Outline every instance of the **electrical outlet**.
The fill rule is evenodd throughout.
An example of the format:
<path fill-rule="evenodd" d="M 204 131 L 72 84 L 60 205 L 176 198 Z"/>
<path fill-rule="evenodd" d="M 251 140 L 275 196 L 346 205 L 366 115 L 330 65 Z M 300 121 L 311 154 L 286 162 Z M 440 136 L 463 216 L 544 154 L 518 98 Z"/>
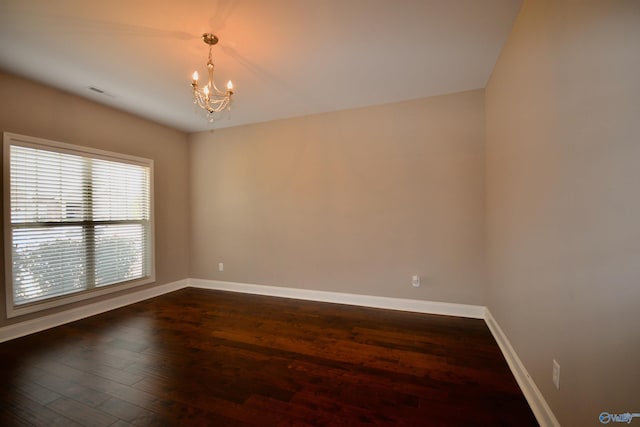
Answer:
<path fill-rule="evenodd" d="M 218 265 L 218 269 L 220 272 L 224 271 L 224 265 L 221 261 Z"/>
<path fill-rule="evenodd" d="M 413 275 L 412 278 L 412 286 L 416 288 L 419 287 L 420 287 L 420 277 L 417 275 Z"/>
<path fill-rule="evenodd" d="M 552 379 L 554 386 L 555 384 L 556 389 L 559 389 L 560 377 L 560 366 L 558 362 L 554 359 L 553 362 L 553 366 Z"/>

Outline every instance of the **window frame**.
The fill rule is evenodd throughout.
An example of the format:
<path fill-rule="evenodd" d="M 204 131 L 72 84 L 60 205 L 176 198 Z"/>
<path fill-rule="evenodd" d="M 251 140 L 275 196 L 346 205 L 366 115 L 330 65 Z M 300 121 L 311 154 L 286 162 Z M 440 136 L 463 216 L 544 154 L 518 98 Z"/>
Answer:
<path fill-rule="evenodd" d="M 6 317 L 10 318 L 51 308 L 82 301 L 155 282 L 156 278 L 155 263 L 154 182 L 154 161 L 150 159 L 66 143 L 12 133 L 3 132 L 3 187 L 4 247 Z M 14 301 L 13 266 L 13 230 L 11 214 L 11 145 L 16 145 L 26 147 L 121 163 L 142 166 L 148 168 L 149 172 L 149 235 L 147 244 L 150 252 L 149 257 L 149 274 L 143 277 L 98 287 L 94 286 L 80 291 L 16 305 Z"/>

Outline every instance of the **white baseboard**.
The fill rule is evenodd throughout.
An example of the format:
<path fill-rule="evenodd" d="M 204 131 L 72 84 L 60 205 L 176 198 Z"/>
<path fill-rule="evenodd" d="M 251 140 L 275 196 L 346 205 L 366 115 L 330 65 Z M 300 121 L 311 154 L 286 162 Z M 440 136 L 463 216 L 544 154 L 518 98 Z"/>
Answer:
<path fill-rule="evenodd" d="M 119 296 L 102 301 L 71 309 L 61 312 L 13 324 L 0 328 L 0 342 L 6 341 L 31 334 L 98 314 L 128 305 L 184 288 L 188 286 L 188 279 L 178 281 L 153 287 Z"/>
<path fill-rule="evenodd" d="M 560 427 L 559 423 L 543 396 L 502 330 L 487 308 L 485 314 L 485 321 L 490 330 L 497 342 L 513 374 L 536 418 L 541 427 Z"/>
<path fill-rule="evenodd" d="M 221 290 L 315 301 L 337 303 L 389 309 L 474 318 L 484 318 L 484 307 L 479 306 L 372 296 L 289 288 L 198 279 L 185 279 L 146 289 L 53 314 L 13 324 L 0 328 L 0 343 L 105 312 L 191 286 L 206 289 Z"/>
<path fill-rule="evenodd" d="M 189 279 L 190 286 L 200 288 L 279 297 L 315 301 L 397 310 L 480 319 L 484 319 L 485 307 L 481 306 L 407 299 L 374 296 L 293 288 L 261 285 L 200 279 Z"/>

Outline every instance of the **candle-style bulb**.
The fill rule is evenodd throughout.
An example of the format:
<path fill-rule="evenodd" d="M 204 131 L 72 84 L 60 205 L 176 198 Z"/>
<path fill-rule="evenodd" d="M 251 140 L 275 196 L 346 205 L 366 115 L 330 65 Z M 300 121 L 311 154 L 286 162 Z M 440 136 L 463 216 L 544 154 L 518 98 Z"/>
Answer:
<path fill-rule="evenodd" d="M 233 84 L 231 80 L 230 79 L 227 83 L 227 89 L 228 91 L 232 91 L 233 89 Z"/>
<path fill-rule="evenodd" d="M 195 70 L 192 76 L 193 82 L 196 83 L 197 83 L 197 82 L 199 78 L 198 72 L 196 71 Z"/>

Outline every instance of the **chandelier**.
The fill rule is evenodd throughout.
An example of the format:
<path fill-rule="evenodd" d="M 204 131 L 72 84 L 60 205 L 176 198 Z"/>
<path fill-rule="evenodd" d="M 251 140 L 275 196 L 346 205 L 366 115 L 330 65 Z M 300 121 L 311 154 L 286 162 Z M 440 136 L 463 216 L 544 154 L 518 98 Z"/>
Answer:
<path fill-rule="evenodd" d="M 198 84 L 199 75 L 197 71 L 193 72 L 192 79 L 193 79 L 191 84 L 193 89 L 194 103 L 206 111 L 210 121 L 214 120 L 214 114 L 222 111 L 226 109 L 230 111 L 230 103 L 233 92 L 233 86 L 230 80 L 227 83 L 226 91 L 222 91 L 217 88 L 213 79 L 214 66 L 211 53 L 213 45 L 217 44 L 219 40 L 218 37 L 210 33 L 206 33 L 202 35 L 202 40 L 209 45 L 209 53 L 207 65 L 208 79 L 207 83 L 201 88 Z"/>

